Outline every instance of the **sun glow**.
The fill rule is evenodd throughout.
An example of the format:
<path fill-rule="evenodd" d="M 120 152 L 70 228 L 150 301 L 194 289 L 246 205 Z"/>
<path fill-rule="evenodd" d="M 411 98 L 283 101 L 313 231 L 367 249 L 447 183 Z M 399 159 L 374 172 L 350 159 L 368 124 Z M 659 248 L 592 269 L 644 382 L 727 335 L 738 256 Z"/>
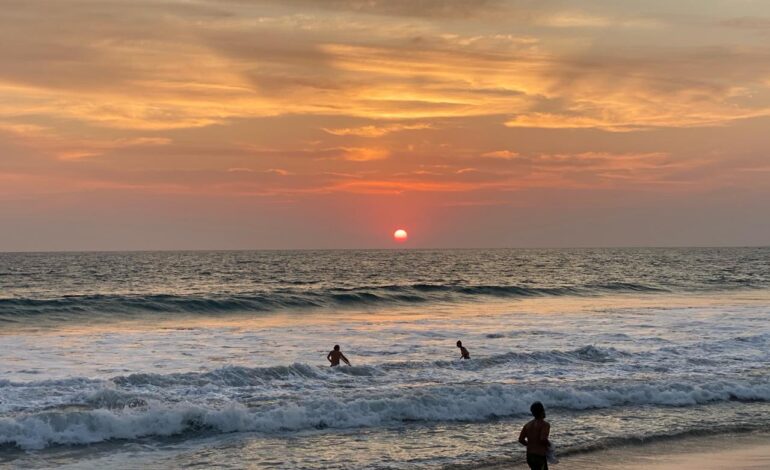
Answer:
<path fill-rule="evenodd" d="M 403 229 L 399 229 L 394 232 L 393 237 L 396 242 L 403 242 L 407 241 L 408 237 L 408 233 Z"/>

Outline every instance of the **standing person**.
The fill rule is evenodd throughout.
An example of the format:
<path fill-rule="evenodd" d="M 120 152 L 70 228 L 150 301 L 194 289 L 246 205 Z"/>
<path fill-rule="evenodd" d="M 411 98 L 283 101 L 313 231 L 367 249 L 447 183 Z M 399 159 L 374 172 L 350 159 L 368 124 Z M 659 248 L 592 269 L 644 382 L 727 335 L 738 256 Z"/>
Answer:
<path fill-rule="evenodd" d="M 329 365 L 332 367 L 339 366 L 341 360 L 349 366 L 351 365 L 348 360 L 340 350 L 340 345 L 335 345 L 332 351 L 328 352 L 327 359 L 331 364 Z"/>
<path fill-rule="evenodd" d="M 526 446 L 526 460 L 531 470 L 548 470 L 548 465 L 546 456 L 550 444 L 549 440 L 550 424 L 545 420 L 546 414 L 545 409 L 542 403 L 538 401 L 531 405 L 530 410 L 534 418 L 523 426 L 518 440 L 522 445 Z"/>
<path fill-rule="evenodd" d="M 462 341 L 458 340 L 456 344 L 457 347 L 460 348 L 461 358 L 464 359 L 470 359 L 470 355 L 467 349 L 462 345 Z"/>

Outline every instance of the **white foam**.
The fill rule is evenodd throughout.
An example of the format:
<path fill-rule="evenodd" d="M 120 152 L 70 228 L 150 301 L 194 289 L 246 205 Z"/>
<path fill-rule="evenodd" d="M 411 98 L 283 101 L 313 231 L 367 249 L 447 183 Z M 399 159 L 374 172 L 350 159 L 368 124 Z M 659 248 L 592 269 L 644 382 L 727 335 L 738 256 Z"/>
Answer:
<path fill-rule="evenodd" d="M 343 398 L 338 395 L 312 398 L 304 402 L 290 401 L 265 407 L 251 409 L 235 403 L 218 408 L 189 404 L 170 404 L 152 401 L 139 408 L 46 412 L 23 416 L 0 418 L 0 444 L 12 444 L 24 449 L 38 449 L 57 444 L 87 444 L 113 439 L 132 439 L 145 436 L 167 436 L 194 431 L 225 433 L 243 431 L 270 433 L 318 428 L 343 428 L 368 427 L 405 421 L 482 421 L 494 416 L 525 415 L 531 401 L 542 400 L 549 408 L 579 410 L 635 405 L 689 406 L 717 401 L 738 400 L 770 401 L 770 382 L 735 384 L 717 381 L 708 383 L 627 384 L 610 387 L 545 387 L 539 390 L 515 385 L 453 386 L 419 387 L 398 392 L 379 393 Z M 126 399 L 120 394 L 118 401 Z"/>

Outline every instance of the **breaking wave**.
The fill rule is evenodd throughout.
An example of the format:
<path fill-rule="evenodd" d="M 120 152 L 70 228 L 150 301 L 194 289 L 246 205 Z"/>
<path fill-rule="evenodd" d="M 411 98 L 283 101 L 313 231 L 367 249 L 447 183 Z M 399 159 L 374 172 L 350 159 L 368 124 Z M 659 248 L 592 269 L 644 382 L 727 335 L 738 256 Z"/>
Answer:
<path fill-rule="evenodd" d="M 166 374 L 138 373 L 113 378 L 112 382 L 120 386 L 134 386 L 149 385 L 160 387 L 181 385 L 204 386 L 210 384 L 222 386 L 254 386 L 277 380 L 324 380 L 342 375 L 366 377 L 375 377 L 384 375 L 391 371 L 411 369 L 455 368 L 469 370 L 477 370 L 515 362 L 559 363 L 557 364 L 581 362 L 602 363 L 615 361 L 617 358 L 629 356 L 629 353 L 613 348 L 602 348 L 591 345 L 564 351 L 556 350 L 527 353 L 510 352 L 502 354 L 476 358 L 472 361 L 409 361 L 385 363 L 377 365 L 353 366 L 334 368 L 297 363 L 287 366 L 257 367 L 229 366 L 202 373 L 195 372 Z"/>
<path fill-rule="evenodd" d="M 729 383 L 723 380 L 704 383 L 672 382 L 655 384 L 641 383 L 575 387 L 563 386 L 548 386 L 533 391 L 532 387 L 504 384 L 413 387 L 385 393 L 376 391 L 350 397 L 335 396 L 313 397 L 303 402 L 289 401 L 251 407 L 236 403 L 229 403 L 220 407 L 210 407 L 185 403 L 169 403 L 133 398 L 128 394 L 100 391 L 92 397 L 91 404 L 95 409 L 66 409 L 0 418 L 0 445 L 11 445 L 27 450 L 59 445 L 90 444 L 109 440 L 200 433 L 260 432 L 268 434 L 327 428 L 349 428 L 370 427 L 405 422 L 443 422 L 450 421 L 477 422 L 509 416 L 525 416 L 528 412 L 529 404 L 536 399 L 547 402 L 551 408 L 577 411 L 635 405 L 647 405 L 684 407 L 724 401 L 770 401 L 770 382 Z"/>
<path fill-rule="evenodd" d="M 465 285 L 419 284 L 309 290 L 279 289 L 268 292 L 232 295 L 179 295 L 163 294 L 141 295 L 70 295 L 57 298 L 36 299 L 28 298 L 0 298 L 0 320 L 11 321 L 26 316 L 47 314 L 65 316 L 81 313 L 105 314 L 156 313 L 190 313 L 197 314 L 239 312 L 264 312 L 292 308 L 310 308 L 360 306 L 369 306 L 381 304 L 401 304 L 467 300 L 474 297 L 489 297 L 520 298 L 541 296 L 598 295 L 615 292 L 659 292 L 665 290 L 659 287 L 625 283 L 608 283 L 604 284 L 589 284 L 578 287 L 560 287 L 556 288 L 491 285 Z"/>

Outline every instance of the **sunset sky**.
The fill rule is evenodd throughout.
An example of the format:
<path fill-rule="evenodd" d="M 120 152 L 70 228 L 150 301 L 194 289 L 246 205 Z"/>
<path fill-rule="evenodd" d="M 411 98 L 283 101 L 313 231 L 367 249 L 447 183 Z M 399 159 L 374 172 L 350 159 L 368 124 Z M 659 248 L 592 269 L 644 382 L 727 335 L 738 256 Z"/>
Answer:
<path fill-rule="evenodd" d="M 0 15 L 0 250 L 25 250 L 393 247 L 392 231 L 407 228 L 410 247 L 717 245 L 770 245 L 770 1 L 764 0 L 447 0 L 3 0 Z"/>

